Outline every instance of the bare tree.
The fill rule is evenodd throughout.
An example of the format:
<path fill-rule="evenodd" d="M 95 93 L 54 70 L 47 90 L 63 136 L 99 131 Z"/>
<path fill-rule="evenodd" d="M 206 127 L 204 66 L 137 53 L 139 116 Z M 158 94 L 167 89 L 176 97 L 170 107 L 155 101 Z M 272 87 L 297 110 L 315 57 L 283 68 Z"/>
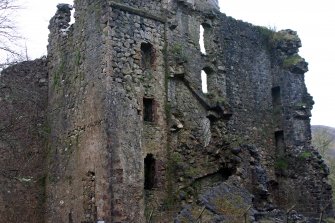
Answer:
<path fill-rule="evenodd" d="M 335 140 L 334 131 L 335 130 L 330 128 L 324 127 L 320 127 L 322 128 L 315 128 L 313 131 L 312 143 L 314 147 L 318 149 L 319 152 L 325 160 L 329 168 L 330 172 L 329 176 L 328 177 L 329 181 L 332 186 L 333 190 L 333 203 L 335 206 L 335 159 L 334 152 L 332 152 L 332 148 L 334 148 Z"/>
<path fill-rule="evenodd" d="M 335 141 L 334 135 L 326 128 L 321 128 L 319 129 L 315 129 L 313 132 L 313 136 L 312 143 L 314 147 L 318 149 L 319 153 L 325 158 L 326 158 L 328 154 L 327 154 L 331 148 L 332 145 Z"/>
<path fill-rule="evenodd" d="M 17 28 L 13 19 L 15 13 L 20 7 L 16 4 L 16 0 L 0 0 L 0 58 L 0 69 L 13 62 L 14 61 L 21 61 L 24 59 L 21 53 L 17 50 L 18 46 L 18 43 L 21 38 L 18 33 Z"/>

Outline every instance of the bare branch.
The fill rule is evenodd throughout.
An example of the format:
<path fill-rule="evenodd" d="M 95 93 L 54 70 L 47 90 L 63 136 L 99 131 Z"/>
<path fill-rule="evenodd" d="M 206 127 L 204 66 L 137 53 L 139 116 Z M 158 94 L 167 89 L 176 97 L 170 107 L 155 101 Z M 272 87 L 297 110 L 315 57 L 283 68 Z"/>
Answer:
<path fill-rule="evenodd" d="M 335 140 L 334 136 L 325 128 L 321 129 L 318 129 L 313 132 L 313 138 L 312 143 L 315 148 L 317 148 L 320 153 L 323 157 L 326 157 L 327 154 Z"/>
<path fill-rule="evenodd" d="M 21 56 L 23 53 L 16 50 L 23 47 L 18 46 L 18 40 L 22 39 L 18 34 L 16 26 L 14 20 L 13 22 L 15 10 L 21 9 L 16 3 L 17 0 L 0 0 L 0 58 L 0 70 L 6 66 L 14 61 L 22 60 L 24 57 Z"/>

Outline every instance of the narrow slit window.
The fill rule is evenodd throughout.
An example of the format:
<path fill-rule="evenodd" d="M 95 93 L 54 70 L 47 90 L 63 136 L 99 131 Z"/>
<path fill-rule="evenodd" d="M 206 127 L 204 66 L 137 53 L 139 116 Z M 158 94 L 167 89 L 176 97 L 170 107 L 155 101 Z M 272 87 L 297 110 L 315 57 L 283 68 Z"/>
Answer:
<path fill-rule="evenodd" d="M 144 160 L 144 166 L 145 170 L 144 171 L 145 175 L 144 188 L 147 190 L 152 190 L 155 184 L 155 160 L 153 155 L 152 154 L 148 154 Z"/>
<path fill-rule="evenodd" d="M 204 36 L 205 30 L 203 26 L 204 25 L 200 25 L 200 35 L 199 42 L 201 53 L 206 55 L 206 51 L 205 47 Z"/>
<path fill-rule="evenodd" d="M 284 136 L 284 135 L 283 131 L 276 131 L 275 134 L 275 144 L 278 156 L 279 155 L 280 157 L 280 155 L 284 155 L 285 151 Z"/>
<path fill-rule="evenodd" d="M 143 120 L 147 122 L 154 122 L 154 100 L 151 98 L 143 98 Z"/>
<path fill-rule="evenodd" d="M 280 106 L 281 104 L 281 90 L 279 86 L 272 88 L 272 98 L 274 108 L 276 106 Z"/>
<path fill-rule="evenodd" d="M 151 69 L 154 62 L 153 59 L 153 48 L 152 44 L 148 43 L 142 43 L 141 46 L 141 64 L 143 69 L 146 70 Z"/>
<path fill-rule="evenodd" d="M 75 13 L 75 8 L 73 7 L 71 11 L 71 19 L 69 25 L 71 25 L 75 23 L 75 15 L 74 17 Z"/>
<path fill-rule="evenodd" d="M 206 94 L 207 92 L 208 94 L 208 75 L 206 71 L 204 70 L 202 70 L 201 73 L 201 82 L 202 92 Z"/>
<path fill-rule="evenodd" d="M 212 78 L 213 78 L 213 70 L 209 67 L 205 67 L 201 72 L 201 85 L 202 93 L 206 94 L 209 93 L 213 93 L 214 88 L 215 90 L 213 81 L 214 82 Z M 212 79 L 209 79 L 210 78 Z"/>

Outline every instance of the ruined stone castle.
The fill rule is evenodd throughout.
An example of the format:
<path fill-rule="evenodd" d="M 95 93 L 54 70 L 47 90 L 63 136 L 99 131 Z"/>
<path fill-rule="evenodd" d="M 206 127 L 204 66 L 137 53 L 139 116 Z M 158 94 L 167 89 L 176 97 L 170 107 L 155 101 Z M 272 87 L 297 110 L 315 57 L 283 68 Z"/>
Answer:
<path fill-rule="evenodd" d="M 47 58 L 20 63 L 3 71 L 0 78 L 0 223 L 145 223 L 226 222 L 231 223 L 260 222 L 316 222 L 333 216 L 332 189 L 327 179 L 329 171 L 321 156 L 311 145 L 310 112 L 314 103 L 303 82 L 308 63 L 297 54 L 302 42 L 293 30 L 274 31 L 237 20 L 220 13 L 217 0 L 75 0 L 75 24 L 69 25 L 72 7 L 61 3 L 51 22 Z M 205 52 L 201 52 L 199 43 L 201 26 L 204 30 L 204 44 Z"/>

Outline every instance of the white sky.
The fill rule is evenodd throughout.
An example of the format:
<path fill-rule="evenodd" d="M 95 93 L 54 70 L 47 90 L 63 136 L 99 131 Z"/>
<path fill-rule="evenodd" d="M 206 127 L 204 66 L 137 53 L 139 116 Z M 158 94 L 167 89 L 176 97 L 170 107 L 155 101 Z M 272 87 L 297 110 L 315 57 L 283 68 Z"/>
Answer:
<path fill-rule="evenodd" d="M 232 17 L 258 25 L 269 27 L 275 27 L 279 30 L 289 28 L 297 31 L 302 41 L 302 48 L 300 48 L 300 55 L 305 58 L 309 65 L 309 71 L 305 75 L 306 82 L 309 93 L 313 96 L 315 103 L 312 113 L 312 125 L 326 125 L 335 127 L 335 101 L 333 98 L 335 95 L 335 78 L 333 65 L 335 59 L 334 55 L 335 49 L 335 25 L 334 0 L 309 1 L 297 0 L 283 0 L 279 1 L 275 0 L 219 0 L 221 11 Z"/>
<path fill-rule="evenodd" d="M 290 28 L 297 31 L 302 41 L 303 46 L 300 50 L 300 55 L 304 57 L 309 63 L 309 71 L 305 74 L 307 86 L 316 103 L 313 110 L 312 125 L 320 124 L 335 127 L 335 119 L 333 116 L 335 108 L 333 87 L 335 90 L 335 77 L 332 65 L 335 64 L 333 53 L 335 50 L 334 38 L 335 40 L 335 14 L 332 0 L 309 1 L 297 0 L 236 0 L 219 0 L 221 11 L 232 17 L 258 25 L 269 27 L 274 27 L 278 30 Z M 46 54 L 46 49 L 48 34 L 48 24 L 50 19 L 56 11 L 56 6 L 59 2 L 72 4 L 73 0 L 17 0 L 25 8 L 19 12 L 16 18 L 18 22 L 21 32 L 25 37 L 29 55 L 32 58 L 36 58 Z"/>

